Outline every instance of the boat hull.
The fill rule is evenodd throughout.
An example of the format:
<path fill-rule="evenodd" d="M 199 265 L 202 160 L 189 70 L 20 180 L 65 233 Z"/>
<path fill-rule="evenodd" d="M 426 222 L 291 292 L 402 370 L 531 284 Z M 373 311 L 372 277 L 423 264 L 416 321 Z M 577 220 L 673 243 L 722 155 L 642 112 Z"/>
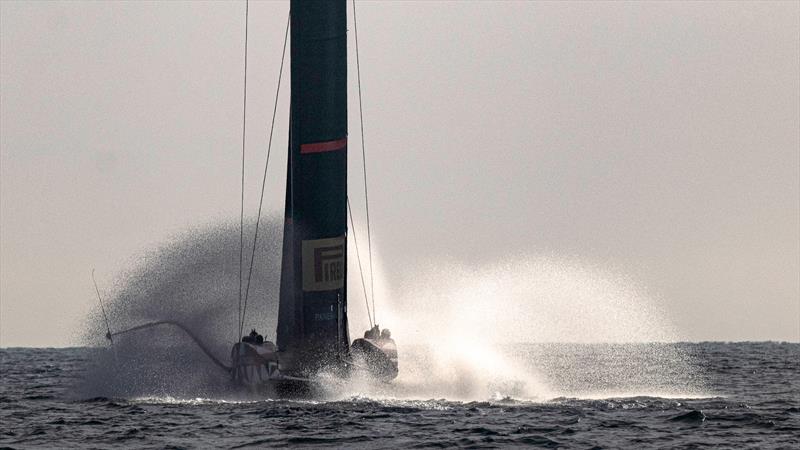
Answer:
<path fill-rule="evenodd" d="M 236 383 L 253 391 L 270 396 L 289 397 L 309 397 L 318 396 L 323 390 L 322 382 L 312 375 L 299 375 L 289 370 L 295 360 L 290 355 L 279 352 L 273 343 L 268 341 L 261 344 L 242 342 L 234 344 L 231 353 L 231 376 Z M 355 339 L 351 347 L 351 357 L 329 369 L 339 377 L 346 378 L 354 371 L 362 372 L 377 380 L 385 382 L 393 380 L 398 374 L 397 352 L 392 340 Z"/>
<path fill-rule="evenodd" d="M 351 355 L 356 366 L 370 374 L 375 379 L 386 382 L 390 381 L 396 378 L 398 374 L 398 356 L 395 344 L 392 339 L 377 339 L 359 338 L 354 341 L 351 347 Z"/>

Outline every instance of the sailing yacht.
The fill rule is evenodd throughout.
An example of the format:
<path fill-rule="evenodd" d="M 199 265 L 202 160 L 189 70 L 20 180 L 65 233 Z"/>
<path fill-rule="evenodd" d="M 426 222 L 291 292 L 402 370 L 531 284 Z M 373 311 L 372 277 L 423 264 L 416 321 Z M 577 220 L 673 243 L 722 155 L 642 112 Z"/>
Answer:
<path fill-rule="evenodd" d="M 398 375 L 397 349 L 388 330 L 381 331 L 376 325 L 351 343 L 348 325 L 347 276 L 347 160 L 348 138 L 347 107 L 347 12 L 345 0 L 316 1 L 291 0 L 290 13 L 291 99 L 279 305 L 276 342 L 265 341 L 254 333 L 234 344 L 231 353 L 231 372 L 233 379 L 242 384 L 292 390 L 304 390 L 314 383 L 315 376 L 323 372 L 345 377 L 355 371 L 363 371 L 382 381 L 390 381 Z"/>

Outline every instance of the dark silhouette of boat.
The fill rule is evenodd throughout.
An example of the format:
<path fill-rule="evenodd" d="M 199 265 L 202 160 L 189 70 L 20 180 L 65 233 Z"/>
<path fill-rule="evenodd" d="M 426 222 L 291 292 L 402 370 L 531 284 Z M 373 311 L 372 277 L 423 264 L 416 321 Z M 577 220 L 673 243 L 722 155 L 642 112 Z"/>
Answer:
<path fill-rule="evenodd" d="M 290 36 L 291 98 L 285 211 L 277 335 L 276 343 L 265 341 L 254 331 L 233 346 L 231 353 L 231 374 L 237 382 L 292 392 L 308 391 L 316 375 L 323 372 L 346 377 L 354 371 L 366 372 L 378 380 L 389 381 L 398 375 L 397 349 L 388 330 L 382 330 L 376 325 L 351 343 L 348 330 L 347 273 L 347 237 L 348 233 L 347 164 L 348 133 L 347 108 L 347 14 L 346 0 L 315 1 L 292 0 L 290 8 Z"/>

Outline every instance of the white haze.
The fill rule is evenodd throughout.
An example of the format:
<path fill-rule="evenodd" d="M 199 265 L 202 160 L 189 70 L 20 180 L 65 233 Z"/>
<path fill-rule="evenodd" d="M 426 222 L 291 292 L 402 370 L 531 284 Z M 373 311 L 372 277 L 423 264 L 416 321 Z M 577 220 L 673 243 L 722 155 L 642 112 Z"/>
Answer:
<path fill-rule="evenodd" d="M 510 258 L 500 262 L 466 267 L 455 263 L 441 263 L 419 264 L 420 275 L 403 283 L 390 292 L 382 291 L 380 281 L 376 290 L 379 299 L 385 299 L 379 310 L 379 322 L 402 332 L 404 339 L 419 344 L 430 341 L 432 336 L 443 336 L 460 342 L 519 343 L 531 342 L 608 343 L 637 342 L 676 342 L 680 337 L 670 319 L 644 289 L 629 278 L 605 267 L 593 266 L 579 261 L 551 256 Z"/>

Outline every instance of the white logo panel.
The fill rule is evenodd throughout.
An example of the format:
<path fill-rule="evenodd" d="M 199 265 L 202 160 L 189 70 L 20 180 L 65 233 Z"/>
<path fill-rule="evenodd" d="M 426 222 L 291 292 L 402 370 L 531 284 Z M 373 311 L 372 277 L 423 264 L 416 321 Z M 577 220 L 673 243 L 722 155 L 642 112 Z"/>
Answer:
<path fill-rule="evenodd" d="M 323 239 L 302 241 L 302 287 L 304 291 L 322 291 L 340 289 L 344 287 L 345 263 L 345 237 Z"/>

